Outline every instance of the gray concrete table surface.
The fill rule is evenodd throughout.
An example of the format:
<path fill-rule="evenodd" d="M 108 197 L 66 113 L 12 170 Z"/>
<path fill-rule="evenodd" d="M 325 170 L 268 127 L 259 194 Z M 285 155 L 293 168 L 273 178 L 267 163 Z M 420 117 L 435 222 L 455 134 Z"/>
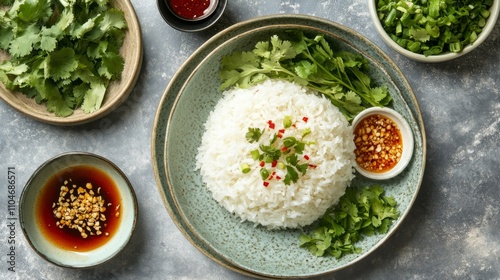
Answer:
<path fill-rule="evenodd" d="M 141 25 L 144 45 L 144 63 L 138 82 L 128 100 L 116 111 L 107 116 L 105 121 L 99 120 L 79 127 L 57 127 L 37 122 L 15 111 L 4 102 L 0 102 L 0 175 L 0 232 L 0 279 L 243 279 L 247 278 L 214 262 L 201 253 L 186 240 L 171 220 L 163 204 L 156 185 L 151 162 L 151 133 L 156 110 L 167 84 L 180 66 L 204 41 L 230 25 L 262 15 L 287 13 L 312 15 L 338 22 L 359 32 L 384 50 L 402 70 L 413 88 L 421 108 L 426 128 L 428 149 L 425 175 L 419 195 L 412 209 L 402 225 L 383 246 L 358 263 L 341 271 L 319 278 L 330 279 L 500 279 L 500 273 L 500 66 L 500 24 L 496 25 L 492 34 L 479 49 L 457 60 L 439 64 L 426 64 L 410 61 L 388 48 L 376 33 L 369 16 L 366 0 L 322 0 L 318 1 L 282 0 L 229 1 L 227 9 L 221 21 L 213 29 L 198 33 L 184 33 L 174 30 L 162 20 L 154 0 L 132 0 Z M 17 196 L 35 169 L 46 160 L 60 153 L 77 150 L 92 152 L 107 157 L 118 165 L 129 177 L 137 193 L 140 214 L 136 231 L 127 247 L 112 261 L 93 269 L 73 270 L 57 267 L 40 258 L 28 245 L 18 225 L 15 232 L 16 250 L 15 273 L 8 270 L 8 242 L 6 174 L 8 167 L 15 167 L 17 178 Z"/>

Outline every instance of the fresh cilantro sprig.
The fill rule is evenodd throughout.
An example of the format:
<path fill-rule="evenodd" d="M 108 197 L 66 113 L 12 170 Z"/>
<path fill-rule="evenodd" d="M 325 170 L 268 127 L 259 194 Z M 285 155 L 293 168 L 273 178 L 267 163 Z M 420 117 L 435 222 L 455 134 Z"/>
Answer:
<path fill-rule="evenodd" d="M 303 139 L 311 132 L 309 128 L 304 129 L 301 133 L 301 137 L 288 136 L 284 137 L 285 130 L 297 130 L 296 126 L 293 124 L 291 116 L 285 116 L 283 122 L 283 127 L 278 128 L 274 122 L 268 120 L 269 130 L 251 127 L 249 127 L 245 135 L 246 140 L 250 143 L 258 143 L 258 149 L 252 150 L 250 154 L 254 161 L 258 163 L 260 170 L 260 174 L 265 186 L 268 187 L 270 179 L 283 180 L 286 186 L 297 182 L 300 174 L 305 175 L 308 168 L 313 168 L 316 166 L 307 162 L 310 158 L 303 154 L 306 144 Z M 241 165 L 241 173 L 247 174 L 252 169 L 247 163 Z M 269 135 L 270 139 L 260 141 L 265 132 L 272 133 Z M 276 172 L 277 168 L 283 170 L 285 175 L 282 179 Z M 298 155 L 303 155 L 304 161 L 299 160 Z M 303 122 L 307 122 L 307 118 L 303 118 Z M 273 129 L 278 132 L 274 134 Z"/>
<path fill-rule="evenodd" d="M 440 54 L 444 52 L 461 52 L 465 46 L 476 41 L 490 15 L 489 10 L 493 3 L 493 0 L 463 0 L 459 1 L 417 0 L 406 1 L 400 0 L 377 0 L 377 8 L 378 16 L 384 29 L 395 42 L 404 48 L 416 53 L 423 54 L 426 56 Z"/>
<path fill-rule="evenodd" d="M 124 66 L 124 60 L 119 51 L 123 43 L 127 25 L 123 12 L 108 5 L 108 0 L 66 0 L 62 1 L 46 0 L 29 1 L 21 0 L 1 0 L 0 4 L 11 5 L 9 9 L 0 9 L 0 51 L 6 52 L 10 58 L 0 62 L 0 80 L 8 89 L 19 91 L 36 100 L 37 103 L 45 103 L 48 111 L 64 117 L 72 114 L 75 109 L 81 107 L 85 113 L 94 112 L 101 107 L 107 87 L 111 81 L 120 79 Z"/>
<path fill-rule="evenodd" d="M 252 51 L 235 52 L 223 57 L 221 63 L 220 78 L 222 82 L 221 89 L 223 90 L 235 85 L 244 88 L 254 85 L 270 78 L 276 78 L 288 80 L 308 87 L 324 95 L 350 120 L 365 108 L 375 106 L 387 106 L 392 100 L 385 86 L 374 87 L 370 77 L 366 74 L 367 60 L 360 55 L 343 51 L 334 51 L 322 34 L 311 38 L 298 31 L 291 31 L 283 35 L 287 39 L 282 39 L 276 35 L 271 36 L 270 40 L 258 42 Z"/>
<path fill-rule="evenodd" d="M 305 174 L 310 164 L 306 163 L 300 162 L 297 154 L 302 154 L 305 144 L 304 142 L 298 140 L 294 137 L 288 137 L 280 141 L 276 141 L 278 137 L 273 137 L 267 145 L 263 144 L 259 145 L 258 155 L 257 160 L 266 164 L 276 165 L 274 166 L 278 168 L 278 161 L 281 168 L 287 170 L 283 182 L 287 185 L 297 182 L 299 178 L 299 173 L 303 175 Z M 267 176 L 262 176 L 263 180 L 267 180 L 269 173 L 267 169 L 262 165 L 261 173 L 267 174 Z M 263 173 L 262 169 L 266 170 Z"/>
<path fill-rule="evenodd" d="M 248 131 L 245 136 L 246 136 L 247 141 L 250 143 L 258 142 L 264 131 L 258 128 L 248 128 Z"/>
<path fill-rule="evenodd" d="M 304 234 L 300 236 L 300 246 L 308 249 L 310 253 L 316 256 L 321 256 L 330 255 L 340 259 L 344 254 L 361 253 L 361 248 L 354 246 L 357 242 L 363 239 L 363 236 L 370 236 L 374 234 L 382 234 L 387 233 L 394 220 L 398 219 L 400 214 L 396 206 L 397 204 L 393 197 L 388 197 L 384 195 L 384 189 L 378 185 L 374 185 L 361 188 L 350 187 L 346 189 L 346 193 L 341 197 L 338 204 L 332 209 L 331 209 L 320 219 L 318 227 L 309 235 Z"/>

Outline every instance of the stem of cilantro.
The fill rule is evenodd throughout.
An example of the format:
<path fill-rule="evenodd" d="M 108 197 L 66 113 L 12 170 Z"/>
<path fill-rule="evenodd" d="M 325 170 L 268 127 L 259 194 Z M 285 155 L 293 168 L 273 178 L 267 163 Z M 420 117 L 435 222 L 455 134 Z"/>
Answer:
<path fill-rule="evenodd" d="M 345 83 L 343 79 L 338 77 L 334 75 L 329 71 L 312 56 L 306 41 L 305 42 L 304 37 L 302 37 L 302 43 L 306 46 L 302 54 L 304 55 L 310 60 L 315 63 L 317 67 L 321 70 L 322 70 L 322 74 L 326 75 L 327 76 L 332 80 L 348 88 L 353 91 L 355 91 L 349 79 L 346 80 L 350 83 L 349 84 Z M 341 70 L 337 68 L 337 72 Z M 339 77 L 340 76 L 342 74 L 338 73 Z M 324 80 L 325 83 L 328 80 Z M 310 81 L 312 80 L 307 80 Z"/>
<path fill-rule="evenodd" d="M 306 46 L 302 54 L 306 56 L 309 60 L 316 64 L 317 67 L 322 71 L 322 75 L 324 75 L 334 81 L 333 83 L 340 84 L 359 95 L 363 100 L 372 106 L 379 106 L 378 102 L 375 102 L 368 96 L 363 92 L 369 92 L 369 86 L 362 82 L 363 80 L 360 76 L 359 72 L 353 69 L 347 68 L 351 70 L 352 74 L 353 74 L 359 79 L 359 84 L 363 86 L 363 91 L 358 90 L 353 84 L 350 79 L 349 76 L 345 70 L 346 68 L 341 72 L 341 68 L 336 66 L 337 76 L 327 69 L 320 63 L 317 61 L 311 53 L 303 35 L 302 39 L 302 43 Z M 323 80 L 321 83 L 328 84 L 333 82 L 327 80 Z M 315 81 L 308 79 L 309 84 Z M 321 93 L 326 94 L 324 90 L 320 90 Z M 332 101 L 332 96 L 329 94 L 327 94 L 330 98 Z M 329 56 L 328 59 L 334 59 Z M 336 105 L 344 105 L 342 104 L 333 104 Z"/>

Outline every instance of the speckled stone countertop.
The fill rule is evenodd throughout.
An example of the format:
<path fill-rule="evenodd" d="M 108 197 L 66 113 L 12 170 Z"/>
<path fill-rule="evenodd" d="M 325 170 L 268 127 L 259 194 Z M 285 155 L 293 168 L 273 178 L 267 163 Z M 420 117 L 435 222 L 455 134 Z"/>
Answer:
<path fill-rule="evenodd" d="M 214 262 L 201 253 L 186 240 L 169 217 L 158 192 L 151 164 L 151 135 L 156 109 L 170 79 L 185 60 L 208 38 L 232 24 L 263 15 L 282 13 L 314 15 L 340 23 L 357 31 L 379 46 L 392 58 L 406 76 L 414 90 L 422 112 L 427 134 L 427 157 L 426 170 L 420 192 L 412 209 L 401 226 L 385 244 L 360 262 L 339 272 L 324 276 L 324 279 L 500 279 L 500 63 L 500 23 L 495 28 L 493 33 L 479 49 L 457 60 L 439 64 L 424 64 L 411 61 L 390 50 L 377 35 L 369 16 L 366 0 L 333 0 L 329 1 L 281 0 L 230 1 L 222 20 L 211 30 L 198 33 L 184 33 L 174 30 L 163 21 L 157 9 L 156 1 L 132 0 L 142 28 L 144 47 L 144 63 L 137 85 L 121 109 L 108 116 L 106 125 L 99 121 L 76 127 L 58 127 L 39 123 L 22 115 L 0 101 L 0 117 L 3 126 L 0 132 L 0 175 L 0 237 L 0 279 L 243 279 L 247 278 Z M 40 258 L 28 245 L 19 226 L 15 230 L 16 254 L 15 273 L 8 270 L 9 237 L 10 233 L 7 220 L 7 167 L 15 167 L 18 198 L 24 185 L 32 173 L 41 163 L 58 154 L 74 150 L 88 151 L 107 157 L 118 165 L 129 177 L 137 193 L 140 215 L 136 231 L 128 245 L 115 259 L 99 267 L 85 270 L 73 270 L 57 267 Z"/>

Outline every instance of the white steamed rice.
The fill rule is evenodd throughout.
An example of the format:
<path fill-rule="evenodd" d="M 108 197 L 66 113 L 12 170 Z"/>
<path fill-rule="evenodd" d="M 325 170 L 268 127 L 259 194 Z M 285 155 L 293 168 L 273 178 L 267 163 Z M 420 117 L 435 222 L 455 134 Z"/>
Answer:
<path fill-rule="evenodd" d="M 214 199 L 229 211 L 240 217 L 243 221 L 247 220 L 271 228 L 294 228 L 309 225 L 322 216 L 329 207 L 336 204 L 353 178 L 354 148 L 352 129 L 345 117 L 329 100 L 293 83 L 277 80 L 269 80 L 247 89 L 237 88 L 224 92 L 223 96 L 207 119 L 201 145 L 196 158 L 203 182 L 211 192 Z M 259 142 L 268 145 L 271 133 L 266 124 L 270 119 L 277 125 L 276 129 L 282 127 L 283 118 L 288 115 L 292 117 L 298 129 L 287 129 L 284 136 L 293 136 L 299 139 L 304 128 L 309 128 L 312 132 L 303 139 L 315 143 L 307 144 L 304 153 L 310 157 L 308 162 L 318 167 L 308 168 L 305 175 L 300 175 L 297 182 L 287 185 L 281 180 L 269 180 L 269 186 L 265 187 L 259 172 L 259 162 L 252 159 L 250 152 L 259 148 L 257 143 L 250 144 L 245 137 L 249 127 L 265 128 L 268 133 L 264 134 Z M 243 162 L 251 166 L 251 171 L 245 175 L 240 169 Z M 283 179 L 286 172 L 276 168 Z M 301 121 L 304 116 L 309 117 L 307 122 Z"/>

